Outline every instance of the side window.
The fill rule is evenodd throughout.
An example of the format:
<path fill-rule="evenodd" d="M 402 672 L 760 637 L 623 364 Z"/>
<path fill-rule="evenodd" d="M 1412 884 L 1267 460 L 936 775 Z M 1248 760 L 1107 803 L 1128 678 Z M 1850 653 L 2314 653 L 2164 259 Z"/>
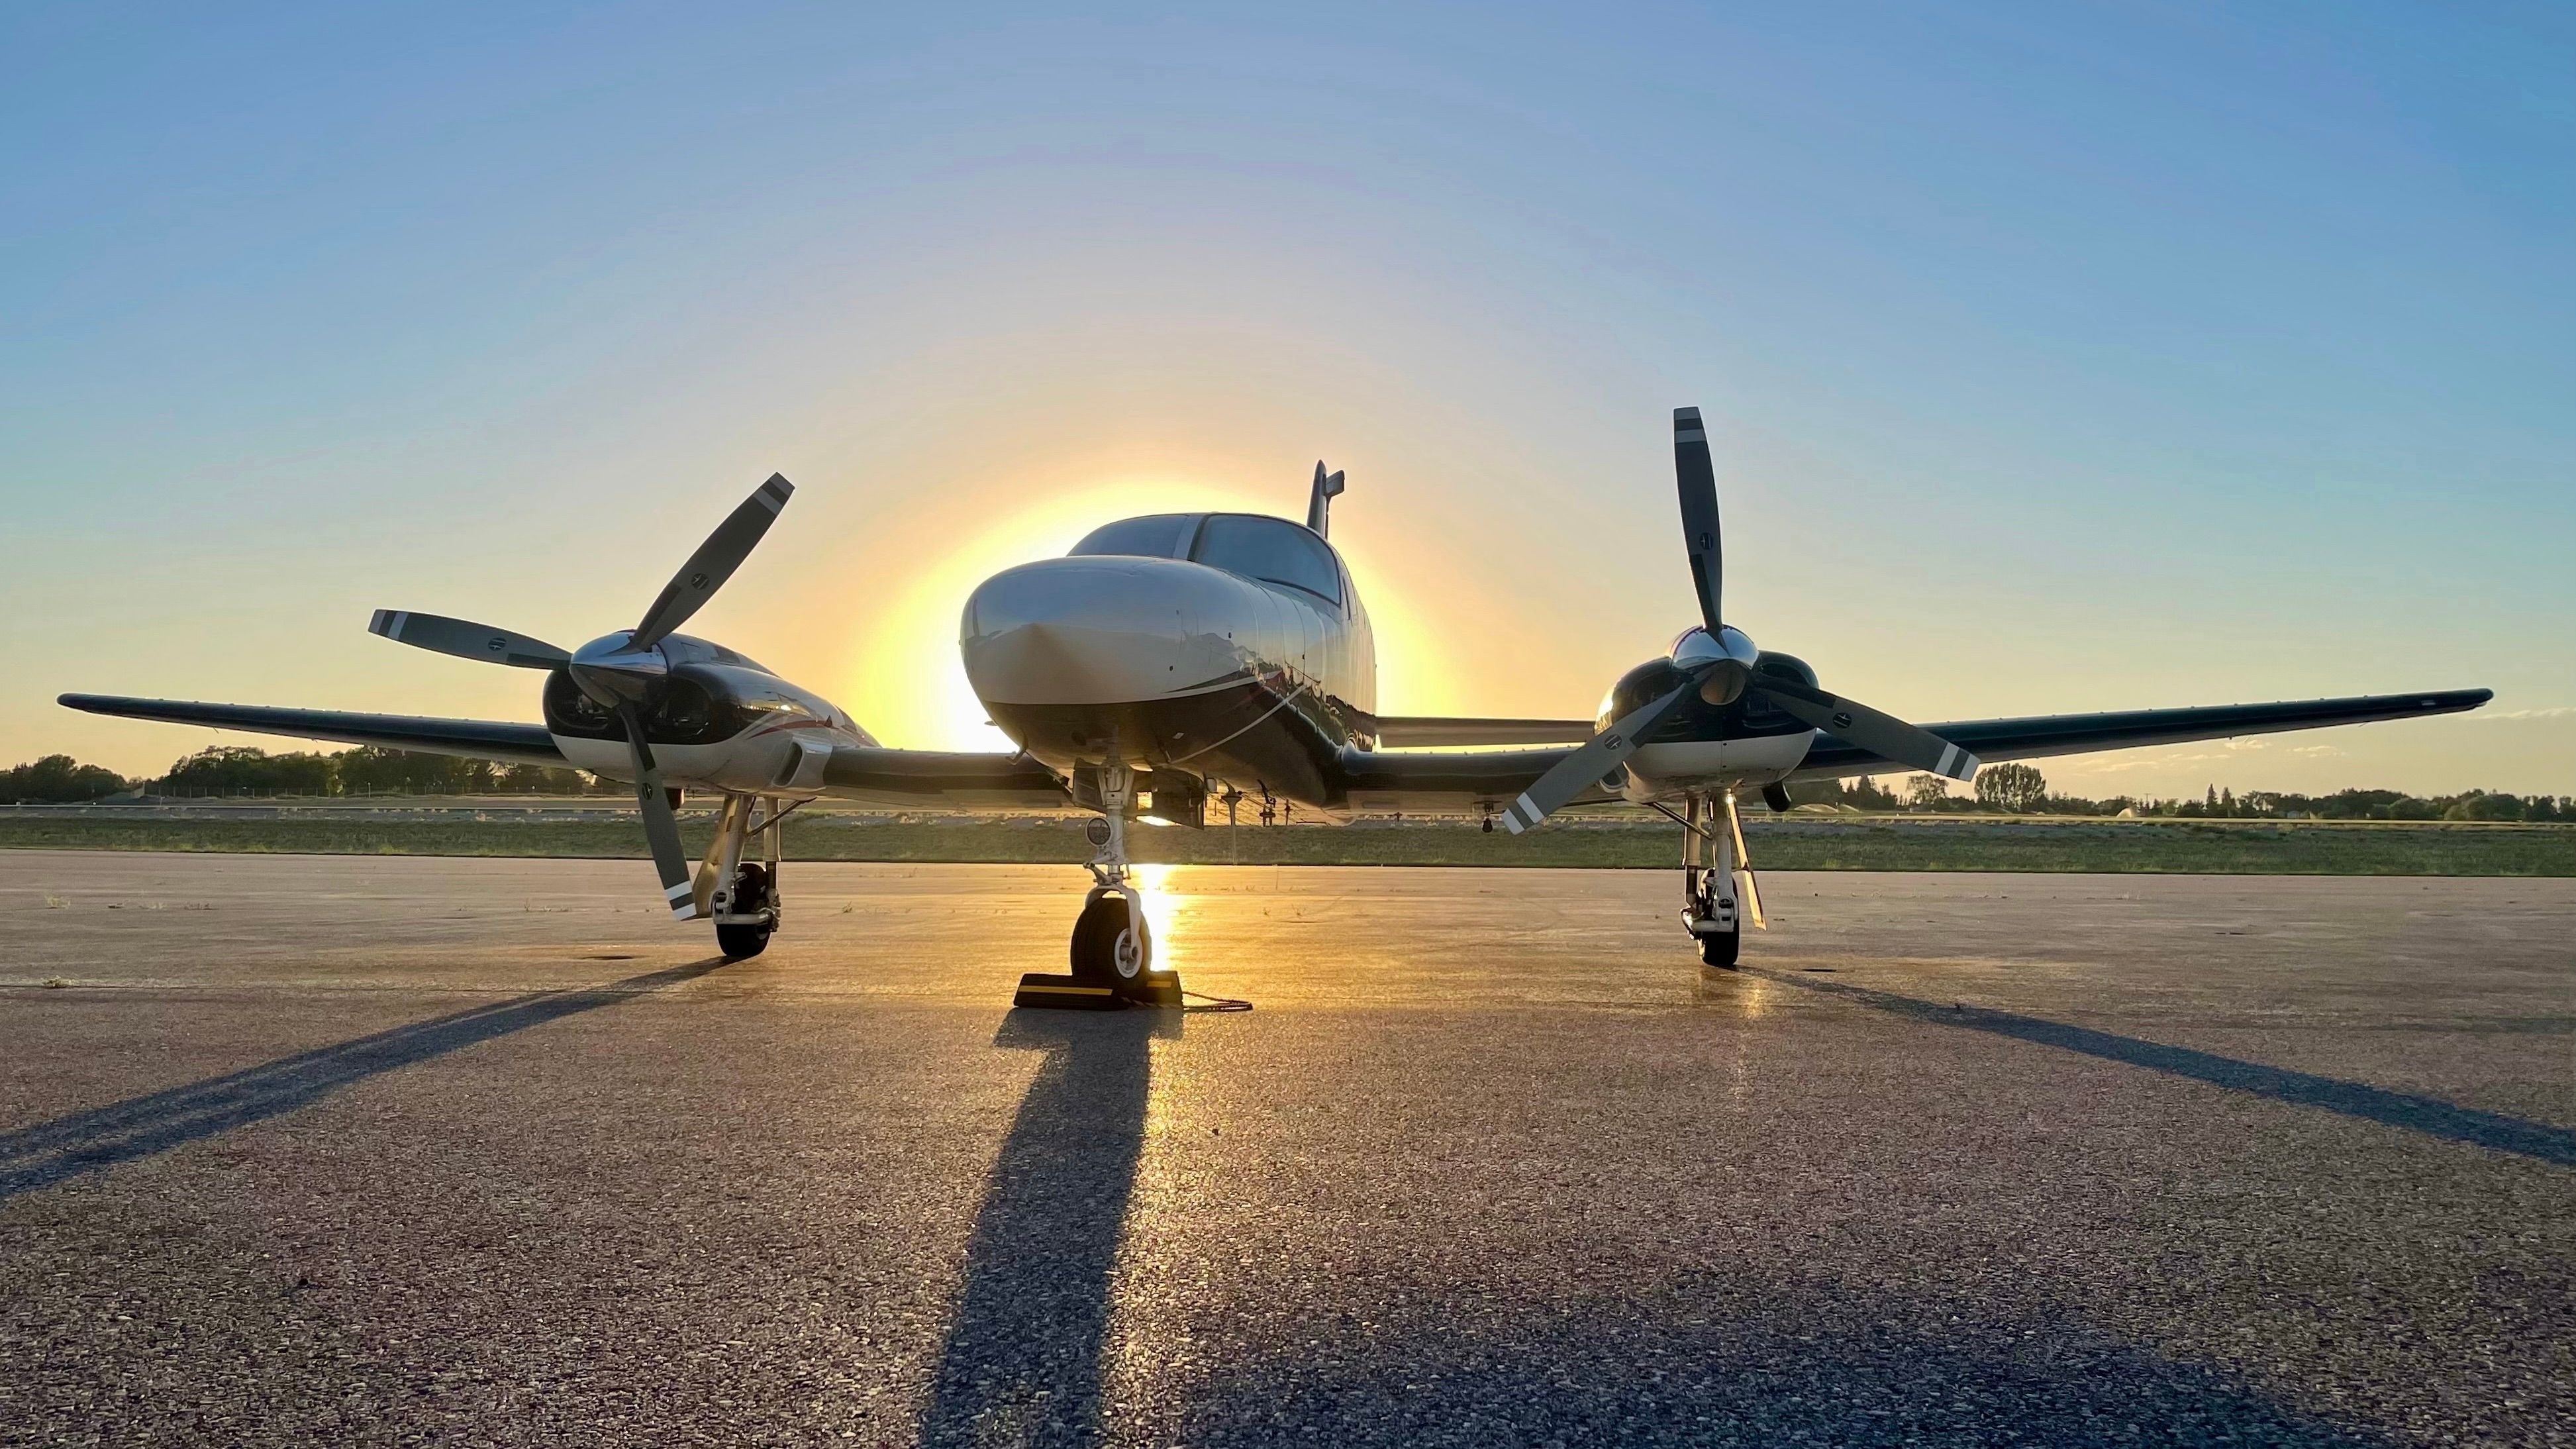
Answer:
<path fill-rule="evenodd" d="M 1114 522 L 1094 530 L 1073 547 L 1069 556 L 1121 555 L 1170 558 L 1178 547 L 1182 527 L 1190 516 L 1177 514 L 1140 517 Z"/>
<path fill-rule="evenodd" d="M 1195 561 L 1245 577 L 1295 587 L 1337 606 L 1342 602 L 1339 573 L 1328 546 L 1303 527 L 1278 519 L 1249 515 L 1215 515 L 1205 522 L 1192 557 Z"/>

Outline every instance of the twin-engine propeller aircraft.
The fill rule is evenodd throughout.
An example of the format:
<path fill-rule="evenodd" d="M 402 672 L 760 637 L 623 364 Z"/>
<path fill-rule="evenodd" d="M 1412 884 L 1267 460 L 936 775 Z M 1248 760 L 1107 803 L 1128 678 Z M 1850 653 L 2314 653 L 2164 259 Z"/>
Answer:
<path fill-rule="evenodd" d="M 1344 479 L 1317 466 L 1305 523 L 1249 514 L 1165 514 L 1114 521 L 1085 536 L 1066 557 L 1021 564 L 982 583 L 964 609 L 960 642 L 971 687 L 1018 752 L 956 753 L 883 748 L 838 707 L 723 646 L 675 632 L 747 558 L 793 491 L 773 475 L 706 540 L 633 627 L 569 650 L 500 629 L 429 614 L 378 611 L 370 629 L 403 644 L 547 673 L 541 726 L 65 694 L 61 704 L 100 713 L 586 770 L 635 784 L 646 836 L 674 917 L 712 919 L 728 956 L 757 954 L 778 925 L 779 820 L 819 796 L 897 807 L 1008 813 L 1063 809 L 1091 812 L 1092 885 L 1074 929 L 1064 993 L 1106 1004 L 1175 998 L 1177 983 L 1149 968 L 1153 950 L 1125 846 L 1135 819 L 1202 827 L 1212 797 L 1232 820 L 1250 803 L 1266 825 L 1293 814 L 1336 823 L 1372 812 L 1454 813 L 1521 833 L 1571 805 L 1619 802 L 1660 811 L 1682 827 L 1683 921 L 1708 965 L 1734 965 L 1744 923 L 1764 924 L 1740 829 L 1737 796 L 1750 790 L 1783 811 L 1793 782 L 1917 770 L 1969 781 L 1982 760 L 2000 761 L 2457 712 L 2486 703 L 2486 689 L 2275 703 L 1914 725 L 1825 690 L 1804 661 L 1760 648 L 1723 618 L 1719 511 L 1708 441 L 1697 409 L 1676 411 L 1674 441 L 1684 542 L 1700 616 L 1667 651 L 1622 675 L 1592 721 L 1379 716 L 1371 629 L 1348 568 L 1329 542 L 1329 508 Z M 693 868 L 682 847 L 674 810 L 684 787 L 717 796 L 715 844 Z"/>

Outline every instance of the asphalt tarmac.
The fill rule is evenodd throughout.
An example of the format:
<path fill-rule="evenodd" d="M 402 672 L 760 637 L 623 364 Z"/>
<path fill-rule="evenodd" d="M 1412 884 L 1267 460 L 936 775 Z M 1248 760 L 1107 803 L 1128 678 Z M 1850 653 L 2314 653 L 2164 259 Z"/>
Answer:
<path fill-rule="evenodd" d="M 0 1443 L 974 1444 L 2543 1444 L 2576 1442 L 2576 880 L 1774 875 L 1743 973 L 1702 973 L 1679 930 L 1667 873 L 1175 868 L 1160 872 L 1160 940 L 1191 988 L 1255 1001 L 1252 1013 L 1012 1013 L 1016 973 L 1060 968 L 1081 877 L 1060 867 L 789 865 L 787 930 L 760 959 L 721 965 L 698 930 L 660 920 L 645 862 L 10 854 L 0 916 Z"/>

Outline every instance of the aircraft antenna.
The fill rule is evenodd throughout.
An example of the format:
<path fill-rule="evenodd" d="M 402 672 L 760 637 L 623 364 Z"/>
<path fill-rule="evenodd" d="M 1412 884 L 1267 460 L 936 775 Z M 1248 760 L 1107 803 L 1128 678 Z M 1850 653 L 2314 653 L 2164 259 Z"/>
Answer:
<path fill-rule="evenodd" d="M 1327 474 L 1325 465 L 1320 459 L 1316 465 L 1306 524 L 1321 537 L 1329 538 L 1329 500 L 1344 492 L 1344 473 L 1338 470 Z"/>

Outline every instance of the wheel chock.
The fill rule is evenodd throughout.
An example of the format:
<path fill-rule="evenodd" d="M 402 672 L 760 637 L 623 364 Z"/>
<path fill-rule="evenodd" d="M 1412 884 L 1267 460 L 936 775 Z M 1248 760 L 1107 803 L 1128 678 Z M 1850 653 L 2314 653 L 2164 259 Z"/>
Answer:
<path fill-rule="evenodd" d="M 1180 1007 L 1184 1002 L 1177 972 L 1148 970 L 1135 983 L 1122 989 L 1090 983 L 1067 974 L 1024 973 L 1013 1001 L 1014 1008 L 1084 1010 L 1118 1010 L 1131 1006 Z"/>

